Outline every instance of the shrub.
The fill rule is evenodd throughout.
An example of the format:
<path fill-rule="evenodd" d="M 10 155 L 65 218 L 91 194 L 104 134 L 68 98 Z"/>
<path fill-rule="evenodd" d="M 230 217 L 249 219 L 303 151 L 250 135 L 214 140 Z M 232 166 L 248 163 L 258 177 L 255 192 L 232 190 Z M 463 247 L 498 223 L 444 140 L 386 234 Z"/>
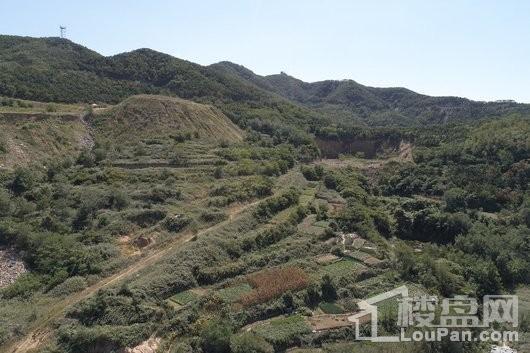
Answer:
<path fill-rule="evenodd" d="M 75 276 L 65 280 L 64 282 L 58 285 L 49 291 L 49 294 L 53 296 L 64 296 L 81 291 L 87 287 L 87 282 L 85 278 L 79 276 Z"/>
<path fill-rule="evenodd" d="M 466 207 L 466 202 L 467 194 L 465 190 L 458 188 L 451 188 L 444 193 L 444 200 L 446 203 L 446 207 L 448 211 L 452 212 L 465 209 Z"/>
<path fill-rule="evenodd" d="M 264 339 L 249 332 L 246 332 L 232 337 L 230 343 L 231 353 L 274 353 L 274 348 L 267 342 Z"/>
<path fill-rule="evenodd" d="M 106 159 L 107 155 L 107 151 L 103 148 L 97 148 L 93 150 L 94 160 L 98 163 Z"/>
<path fill-rule="evenodd" d="M 265 220 L 271 217 L 275 214 L 297 203 L 300 195 L 299 191 L 295 189 L 291 189 L 278 196 L 272 197 L 260 203 L 257 208 L 254 214 L 257 218 L 261 220 Z"/>
<path fill-rule="evenodd" d="M 216 210 L 206 210 L 201 213 L 201 214 L 200 218 L 205 222 L 220 222 L 225 220 L 229 217 L 226 214 L 220 211 Z"/>
<path fill-rule="evenodd" d="M 306 292 L 304 296 L 304 301 L 307 306 L 311 308 L 313 308 L 317 306 L 321 299 L 321 297 L 318 289 L 316 285 L 312 284 L 306 290 Z"/>
<path fill-rule="evenodd" d="M 326 275 L 324 275 L 322 279 L 321 286 L 322 298 L 326 301 L 331 302 L 337 299 L 337 294 L 334 283 L 333 282 L 331 278 L 327 273 Z"/>
<path fill-rule="evenodd" d="M 47 103 L 46 110 L 48 112 L 57 112 L 57 108 L 55 104 L 49 103 L 48 105 Z"/>
<path fill-rule="evenodd" d="M 337 187 L 337 181 L 335 177 L 331 174 L 326 174 L 324 177 L 324 181 L 323 179 L 325 186 L 329 189 L 336 189 Z"/>
<path fill-rule="evenodd" d="M 192 135 L 191 132 L 180 132 L 178 133 L 170 136 L 175 142 L 180 143 L 187 141 L 192 139 Z"/>
<path fill-rule="evenodd" d="M 2 190 L 0 190 L 0 216 L 8 216 L 13 210 L 13 205 L 10 198 L 8 194 Z"/>
<path fill-rule="evenodd" d="M 226 322 L 218 320 L 214 320 L 209 323 L 202 331 L 201 336 L 201 345 L 204 353 L 230 353 L 230 341 L 232 333 L 231 325 Z"/>
<path fill-rule="evenodd" d="M 255 243 L 258 248 L 263 248 L 271 245 L 295 233 L 296 232 L 296 228 L 290 224 L 286 223 L 282 223 L 278 225 L 267 229 L 259 233 L 255 238 Z"/>
<path fill-rule="evenodd" d="M 114 352 L 122 350 L 125 347 L 133 347 L 148 338 L 150 329 L 149 325 L 141 324 L 127 326 L 99 326 L 99 325 L 87 327 L 79 325 L 67 325 L 62 327 L 58 334 L 58 343 L 67 352 Z"/>
<path fill-rule="evenodd" d="M 301 167 L 301 171 L 305 178 L 310 181 L 316 181 L 321 180 L 324 173 L 324 168 L 320 165 L 310 166 L 302 165 Z"/>
<path fill-rule="evenodd" d="M 4 136 L 0 135 L 0 153 L 7 153 L 8 151 L 8 146 L 7 141 L 6 141 Z"/>
<path fill-rule="evenodd" d="M 31 169 L 27 168 L 17 168 L 14 173 L 13 179 L 10 185 L 11 190 L 16 194 L 20 194 L 24 192 L 28 191 L 36 184 L 37 178 L 35 174 Z"/>
<path fill-rule="evenodd" d="M 199 269 L 199 270 L 196 276 L 199 283 L 204 284 L 210 284 L 218 282 L 224 279 L 236 276 L 244 273 L 245 269 L 245 265 L 240 262 L 231 262 L 227 264 L 220 266 L 208 267 Z"/>
<path fill-rule="evenodd" d="M 116 189 L 112 190 L 110 194 L 109 201 L 110 207 L 116 209 L 120 210 L 124 209 L 129 205 L 130 201 L 128 195 L 124 192 L 120 190 L 114 190 Z"/>
<path fill-rule="evenodd" d="M 40 277 L 34 274 L 30 273 L 25 273 L 18 278 L 14 283 L 0 291 L 0 296 L 6 299 L 11 299 L 17 297 L 22 297 L 27 298 L 31 296 L 34 292 L 41 288 L 42 284 Z"/>
<path fill-rule="evenodd" d="M 222 167 L 221 166 L 217 166 L 214 171 L 213 175 L 215 179 L 222 179 L 224 176 L 224 171 Z"/>
<path fill-rule="evenodd" d="M 179 152 L 175 152 L 171 158 L 169 160 L 169 164 L 173 166 L 182 167 L 184 167 L 189 166 L 190 162 L 186 156 L 183 153 Z"/>
<path fill-rule="evenodd" d="M 524 224 L 529 228 L 530 228 L 530 208 L 524 208 L 520 210 L 519 217 L 520 221 Z"/>
<path fill-rule="evenodd" d="M 172 232 L 178 232 L 185 228 L 186 227 L 191 223 L 192 219 L 185 215 L 182 214 L 178 214 L 170 217 L 168 217 L 164 220 L 163 225 L 166 229 Z"/>
<path fill-rule="evenodd" d="M 162 210 L 152 210 L 148 209 L 146 210 L 142 210 L 136 211 L 129 215 L 128 219 L 142 227 L 151 226 L 155 224 L 166 216 L 166 212 Z"/>
<path fill-rule="evenodd" d="M 80 153 L 77 159 L 76 163 L 85 167 L 92 167 L 96 164 L 96 159 L 93 153 L 89 150 L 85 148 Z"/>

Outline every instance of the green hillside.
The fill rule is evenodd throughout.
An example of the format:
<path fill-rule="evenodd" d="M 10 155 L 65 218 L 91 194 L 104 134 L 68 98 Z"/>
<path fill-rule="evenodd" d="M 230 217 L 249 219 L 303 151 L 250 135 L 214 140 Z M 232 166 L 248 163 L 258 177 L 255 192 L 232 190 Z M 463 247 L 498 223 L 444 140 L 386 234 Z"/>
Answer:
<path fill-rule="evenodd" d="M 312 116 L 316 118 L 315 114 L 273 94 L 246 83 L 232 75 L 226 75 L 215 70 L 148 49 L 142 49 L 109 57 L 105 57 L 65 39 L 53 38 L 36 38 L 0 36 L 0 95 L 42 101 L 95 103 L 93 102 L 117 103 L 129 96 L 141 93 L 152 93 L 172 95 L 201 102 L 211 103 L 222 109 L 234 121 L 246 121 L 257 118 L 265 118 L 269 120 L 281 120 L 301 125 Z"/>
<path fill-rule="evenodd" d="M 392 125 L 404 126 L 474 120 L 489 116 L 500 116 L 515 112 L 530 113 L 529 105 L 510 103 L 493 103 L 477 102 L 455 97 L 432 97 L 419 94 L 403 88 L 379 88 L 367 87 L 350 80 L 307 83 L 284 74 L 265 76 L 260 76 L 241 66 L 226 61 L 206 67 L 148 49 L 141 49 L 109 57 L 104 56 L 65 39 L 0 36 L 0 95 L 42 101 L 73 102 L 97 102 L 116 103 L 129 96 L 142 93 L 172 95 L 217 106 L 235 122 L 242 126 L 255 119 L 278 121 L 306 128 L 329 120 L 343 124 L 359 124 L 383 126 Z"/>
<path fill-rule="evenodd" d="M 224 62 L 205 67 L 145 48 L 109 58 L 64 39 L 0 36 L 0 353 L 113 353 L 117 352 L 220 353 L 348 352 L 401 353 L 487 353 L 490 342 L 414 342 L 377 345 L 359 341 L 354 329 L 369 333 L 371 325 L 348 321 L 347 316 L 361 314 L 360 303 L 373 296 L 406 285 L 412 297 L 447 298 L 464 295 L 480 300 L 485 295 L 520 294 L 519 352 L 530 345 L 530 106 L 513 103 L 482 103 L 454 97 L 428 97 L 403 88 L 371 88 L 350 80 L 307 83 L 284 74 L 263 77 L 240 65 Z M 397 297 L 378 304 L 380 333 L 386 336 L 399 333 Z M 506 322 L 494 329 L 512 328 Z"/>
<path fill-rule="evenodd" d="M 479 102 L 457 97 L 433 97 L 416 93 L 405 88 L 375 88 L 362 85 L 352 80 L 345 80 L 337 81 L 329 80 L 311 83 L 307 83 L 283 73 L 264 77 L 256 75 L 244 67 L 228 62 L 211 65 L 218 70 L 236 75 L 244 80 L 332 118 L 341 123 L 350 123 L 354 121 L 377 126 L 396 125 L 405 126 L 419 124 L 428 124 L 478 120 L 486 116 L 502 116 L 513 112 L 530 113 L 530 106 L 511 102 Z"/>

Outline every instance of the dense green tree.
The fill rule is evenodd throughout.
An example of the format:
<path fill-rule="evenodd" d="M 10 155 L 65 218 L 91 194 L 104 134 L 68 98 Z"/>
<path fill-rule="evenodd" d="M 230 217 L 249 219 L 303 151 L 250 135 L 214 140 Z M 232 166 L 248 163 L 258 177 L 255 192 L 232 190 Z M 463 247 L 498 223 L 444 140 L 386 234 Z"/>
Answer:
<path fill-rule="evenodd" d="M 305 302 L 308 307 L 313 308 L 317 306 L 320 301 L 321 297 L 317 286 L 313 284 L 314 285 L 309 285 L 305 292 L 304 299 Z"/>
<path fill-rule="evenodd" d="M 447 210 L 452 212 L 462 210 L 466 208 L 466 200 L 467 196 L 466 191 L 460 188 L 451 188 L 444 193 L 444 202 L 445 200 Z"/>
<path fill-rule="evenodd" d="M 232 333 L 231 324 L 225 321 L 220 320 L 216 319 L 209 322 L 206 326 L 202 331 L 201 336 L 202 348 L 205 353 L 230 353 L 230 344 Z"/>
<path fill-rule="evenodd" d="M 15 169 L 13 179 L 10 186 L 11 190 L 16 194 L 20 194 L 24 192 L 28 191 L 33 187 L 37 180 L 35 173 L 32 169 L 28 168 L 22 168 L 18 167 L 20 168 Z"/>
<path fill-rule="evenodd" d="M 322 297 L 325 301 L 327 301 L 331 302 L 337 299 L 337 292 L 335 286 L 331 277 L 327 274 L 322 277 L 321 283 L 321 287 Z"/>

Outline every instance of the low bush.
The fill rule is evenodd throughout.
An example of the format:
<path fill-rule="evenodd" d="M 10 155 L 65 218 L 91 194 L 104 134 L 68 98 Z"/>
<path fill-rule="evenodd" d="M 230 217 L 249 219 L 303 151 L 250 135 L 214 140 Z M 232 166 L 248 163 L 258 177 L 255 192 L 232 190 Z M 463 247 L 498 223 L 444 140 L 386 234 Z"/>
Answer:
<path fill-rule="evenodd" d="M 201 213 L 200 217 L 202 221 L 209 223 L 215 222 L 216 223 L 226 220 L 228 217 L 224 212 L 217 210 L 206 210 Z"/>
<path fill-rule="evenodd" d="M 166 212 L 162 210 L 155 210 L 147 209 L 145 210 L 141 210 L 133 211 L 128 217 L 129 220 L 133 222 L 142 227 L 152 226 L 161 220 L 165 218 Z"/>
<path fill-rule="evenodd" d="M 27 273 L 22 275 L 12 284 L 7 287 L 0 290 L 0 295 L 2 298 L 9 299 L 17 297 L 23 298 L 27 298 L 29 297 L 42 286 L 42 282 L 41 278 L 37 275 L 31 273 Z"/>
<path fill-rule="evenodd" d="M 321 180 L 324 174 L 324 169 L 322 166 L 318 165 L 312 166 L 302 165 L 301 167 L 301 171 L 305 178 L 309 181 L 316 181 Z"/>
<path fill-rule="evenodd" d="M 274 353 L 274 349 L 272 345 L 271 345 L 261 337 L 260 337 L 248 332 L 232 336 L 230 343 L 231 353 Z"/>
<path fill-rule="evenodd" d="M 185 228 L 186 227 L 191 224 L 192 220 L 191 218 L 186 215 L 180 214 L 168 217 L 164 220 L 163 225 L 166 229 L 172 232 L 178 232 Z"/>
<path fill-rule="evenodd" d="M 73 293 L 81 291 L 87 287 L 87 282 L 85 278 L 78 276 L 73 277 L 69 278 L 49 291 L 48 294 L 55 297 L 65 296 Z"/>
<path fill-rule="evenodd" d="M 264 220 L 268 219 L 278 212 L 283 210 L 297 203 L 299 199 L 300 195 L 299 191 L 293 188 L 292 188 L 278 196 L 272 197 L 260 203 L 254 213 L 255 217 L 260 220 Z"/>

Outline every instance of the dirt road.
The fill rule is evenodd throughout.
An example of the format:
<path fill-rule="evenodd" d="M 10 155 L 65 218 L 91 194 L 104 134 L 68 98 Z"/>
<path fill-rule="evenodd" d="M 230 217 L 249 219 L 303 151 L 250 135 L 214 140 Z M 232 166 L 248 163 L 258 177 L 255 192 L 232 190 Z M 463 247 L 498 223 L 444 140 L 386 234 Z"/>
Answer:
<path fill-rule="evenodd" d="M 121 280 L 126 278 L 155 263 L 165 256 L 184 244 L 192 240 L 195 236 L 199 236 L 214 230 L 230 223 L 242 212 L 262 201 L 262 199 L 248 204 L 231 208 L 228 212 L 230 217 L 227 220 L 200 231 L 196 234 L 189 232 L 183 234 L 179 237 L 166 243 L 160 248 L 154 249 L 148 254 L 130 266 L 88 287 L 82 291 L 72 295 L 54 304 L 45 316 L 47 318 L 37 324 L 23 339 L 8 346 L 0 349 L 0 352 L 11 353 L 25 353 L 35 349 L 48 340 L 53 332 L 49 325 L 58 319 L 60 319 L 68 308 L 85 299 L 91 296 L 100 290 L 117 283 Z"/>

